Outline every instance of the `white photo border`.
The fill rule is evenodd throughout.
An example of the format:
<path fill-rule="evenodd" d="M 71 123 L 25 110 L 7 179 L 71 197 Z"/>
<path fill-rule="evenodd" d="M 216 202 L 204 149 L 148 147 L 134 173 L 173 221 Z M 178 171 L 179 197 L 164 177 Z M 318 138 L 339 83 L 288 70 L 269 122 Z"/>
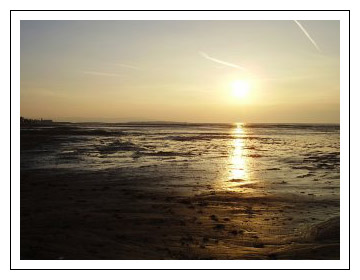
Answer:
<path fill-rule="evenodd" d="M 10 12 L 10 33 L 11 59 L 10 70 L 11 77 L 10 81 L 11 149 L 11 184 L 10 189 L 11 231 L 10 270 L 24 269 L 28 270 L 49 269 L 122 269 L 126 270 L 155 269 L 242 269 L 250 270 L 269 269 L 334 269 L 341 270 L 350 268 L 350 172 L 350 67 L 350 10 L 344 10 L 305 10 L 301 11 L 291 10 L 228 11 L 222 10 L 217 11 L 195 10 L 176 11 L 172 10 L 154 11 L 147 10 L 137 11 L 97 11 L 79 10 L 75 11 L 67 10 L 62 11 L 46 10 L 42 11 L 14 10 Z M 200 260 L 193 261 L 183 260 L 116 260 L 101 261 L 93 260 L 89 261 L 79 260 L 44 261 L 40 260 L 20 260 L 20 133 L 19 127 L 20 105 L 20 20 L 340 20 L 340 124 L 341 128 L 340 141 L 340 168 L 340 209 L 341 217 L 340 260 L 305 260 L 297 261 L 293 260 L 287 261 L 278 260 L 274 261 L 264 260 L 218 260 L 214 261 Z"/>

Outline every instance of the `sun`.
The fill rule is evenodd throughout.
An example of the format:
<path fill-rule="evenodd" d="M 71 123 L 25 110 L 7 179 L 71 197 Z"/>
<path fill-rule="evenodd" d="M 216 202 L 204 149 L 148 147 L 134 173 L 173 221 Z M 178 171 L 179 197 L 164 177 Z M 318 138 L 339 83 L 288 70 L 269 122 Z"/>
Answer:
<path fill-rule="evenodd" d="M 246 96 L 249 93 L 250 89 L 250 85 L 248 81 L 244 80 L 237 80 L 233 82 L 231 86 L 233 95 L 238 98 L 242 98 Z"/>

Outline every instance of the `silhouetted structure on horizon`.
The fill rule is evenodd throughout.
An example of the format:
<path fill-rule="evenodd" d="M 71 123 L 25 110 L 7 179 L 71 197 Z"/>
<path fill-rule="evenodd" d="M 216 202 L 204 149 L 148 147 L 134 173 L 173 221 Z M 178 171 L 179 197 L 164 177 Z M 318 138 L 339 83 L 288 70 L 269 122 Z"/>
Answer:
<path fill-rule="evenodd" d="M 48 125 L 53 123 L 53 121 L 51 120 L 44 120 L 41 118 L 40 120 L 36 119 L 27 119 L 23 117 L 20 117 L 20 126 L 24 126 L 41 125 Z"/>

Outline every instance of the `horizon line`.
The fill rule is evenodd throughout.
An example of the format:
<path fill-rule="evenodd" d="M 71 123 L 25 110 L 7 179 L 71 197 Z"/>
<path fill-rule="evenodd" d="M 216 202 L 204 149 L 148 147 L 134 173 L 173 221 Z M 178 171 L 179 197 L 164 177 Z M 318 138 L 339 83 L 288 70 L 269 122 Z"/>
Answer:
<path fill-rule="evenodd" d="M 340 125 L 340 122 L 243 122 L 239 121 L 219 122 L 207 122 L 185 121 L 175 121 L 157 120 L 145 121 L 147 120 L 131 121 L 76 121 L 62 121 L 43 118 L 30 118 L 22 117 L 26 119 L 39 120 L 50 120 L 54 123 L 97 123 L 102 124 L 100 123 L 121 124 L 333 124 Z"/>

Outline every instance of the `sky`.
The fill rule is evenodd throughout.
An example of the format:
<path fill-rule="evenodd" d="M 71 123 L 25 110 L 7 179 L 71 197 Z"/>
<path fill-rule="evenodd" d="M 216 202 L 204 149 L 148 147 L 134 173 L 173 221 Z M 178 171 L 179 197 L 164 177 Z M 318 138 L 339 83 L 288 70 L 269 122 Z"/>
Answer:
<path fill-rule="evenodd" d="M 20 35 L 21 52 L 20 85 L 20 108 L 22 117 L 51 119 L 59 121 L 107 121 L 111 122 L 142 121 L 222 122 L 267 123 L 340 123 L 340 21 L 241 21 L 139 21 L 83 21 L 22 21 Z"/>

